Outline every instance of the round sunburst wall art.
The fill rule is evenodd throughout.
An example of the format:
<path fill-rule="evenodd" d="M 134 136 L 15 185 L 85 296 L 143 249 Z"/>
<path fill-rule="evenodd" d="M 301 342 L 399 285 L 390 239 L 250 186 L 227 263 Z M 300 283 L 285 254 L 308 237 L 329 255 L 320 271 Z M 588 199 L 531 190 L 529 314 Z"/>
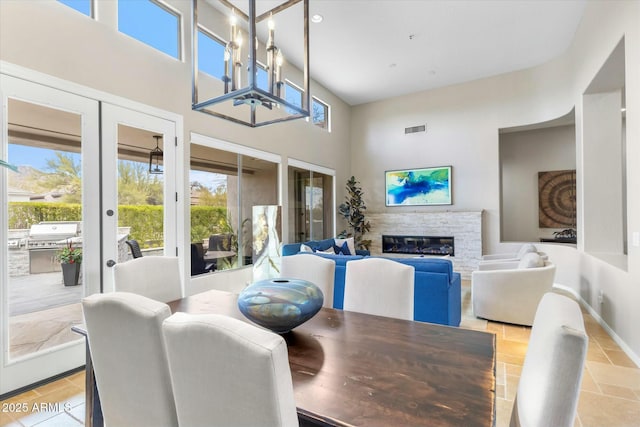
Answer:
<path fill-rule="evenodd" d="M 576 170 L 563 170 L 561 171 L 547 171 L 538 173 L 539 207 L 539 228 L 575 228 L 576 224 Z"/>

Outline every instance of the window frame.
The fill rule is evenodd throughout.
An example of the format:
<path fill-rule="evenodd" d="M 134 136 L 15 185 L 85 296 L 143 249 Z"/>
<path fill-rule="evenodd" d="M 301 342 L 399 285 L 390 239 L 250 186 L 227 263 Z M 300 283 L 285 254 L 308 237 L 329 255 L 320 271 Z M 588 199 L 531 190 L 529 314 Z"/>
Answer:
<path fill-rule="evenodd" d="M 202 32 L 204 36 L 208 37 L 214 41 L 214 42 L 219 43 L 222 47 L 224 51 L 228 42 L 223 38 L 219 36 L 214 32 L 210 30 L 206 27 L 198 23 L 197 31 L 196 35 Z M 218 80 L 223 81 L 222 76 L 216 76 L 212 75 L 200 68 L 200 55 L 197 51 L 198 63 L 198 71 L 203 73 Z M 200 44 L 198 41 L 198 51 L 200 48 Z M 225 58 L 221 58 L 221 62 L 222 60 Z"/>
<path fill-rule="evenodd" d="M 330 104 L 326 103 L 316 96 L 312 96 L 311 103 L 311 111 L 310 122 L 315 126 L 328 132 L 331 132 L 331 108 Z M 325 125 L 323 126 L 319 125 L 318 122 L 314 122 L 313 111 L 313 107 L 315 103 L 317 103 L 324 107 L 325 117 Z"/>
<path fill-rule="evenodd" d="M 155 5 L 167 13 L 173 16 L 177 19 L 177 28 L 176 33 L 177 41 L 176 45 L 177 51 L 175 56 L 134 36 L 122 31 L 120 28 L 119 18 L 120 10 L 120 4 L 124 1 L 131 1 L 129 0 L 117 0 L 117 11 L 118 21 L 117 28 L 118 32 L 127 36 L 170 57 L 182 62 L 184 59 L 183 33 L 184 25 L 182 13 L 168 4 L 160 0 L 145 0 Z"/>

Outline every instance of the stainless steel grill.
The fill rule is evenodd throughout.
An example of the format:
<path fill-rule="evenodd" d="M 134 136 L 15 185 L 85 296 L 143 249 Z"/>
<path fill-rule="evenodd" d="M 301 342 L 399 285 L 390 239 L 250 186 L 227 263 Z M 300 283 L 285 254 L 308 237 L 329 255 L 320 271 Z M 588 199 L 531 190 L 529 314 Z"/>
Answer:
<path fill-rule="evenodd" d="M 31 226 L 26 244 L 29 251 L 29 270 L 31 274 L 43 273 L 57 271 L 61 270 L 59 262 L 55 259 L 57 251 L 66 244 L 68 239 L 78 236 L 80 232 L 80 222 L 42 222 Z"/>

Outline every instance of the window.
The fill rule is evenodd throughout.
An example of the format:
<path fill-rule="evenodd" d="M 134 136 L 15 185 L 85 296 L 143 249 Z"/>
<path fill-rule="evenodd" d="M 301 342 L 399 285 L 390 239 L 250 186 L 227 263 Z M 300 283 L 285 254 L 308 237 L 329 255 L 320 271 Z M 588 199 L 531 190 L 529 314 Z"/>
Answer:
<path fill-rule="evenodd" d="M 93 10 L 92 12 L 93 4 L 93 0 L 57 0 L 61 3 L 71 8 L 76 10 L 84 15 L 91 17 L 93 17 Z"/>
<path fill-rule="evenodd" d="M 224 57 L 225 43 L 223 41 L 212 34 L 202 29 L 198 29 L 198 70 L 221 80 L 225 73 L 224 66 Z"/>
<path fill-rule="evenodd" d="M 256 74 L 257 82 L 257 87 L 266 91 L 269 91 L 268 84 L 268 75 L 265 66 L 259 63 L 257 65 L 257 76 Z"/>
<path fill-rule="evenodd" d="M 191 242 L 198 245 L 202 244 L 205 258 L 213 255 L 212 251 L 222 250 L 210 247 L 222 238 L 226 243 L 223 249 L 225 257 L 215 260 L 215 271 L 232 269 L 253 264 L 263 253 L 263 248 L 253 248 L 253 207 L 268 205 L 278 205 L 278 196 L 279 156 L 251 149 L 241 148 L 198 134 L 191 142 L 190 173 L 189 177 L 191 190 Z M 193 269 L 192 275 L 200 274 L 199 270 Z M 268 262 L 260 267 L 267 267 Z"/>
<path fill-rule="evenodd" d="M 321 240 L 333 236 L 333 206 L 333 175 L 309 169 L 313 166 L 289 159 L 288 177 L 289 183 L 289 242 L 302 242 L 310 240 Z"/>
<path fill-rule="evenodd" d="M 177 59 L 181 59 L 180 40 L 180 15 L 161 3 L 151 0 L 118 0 L 118 30 Z"/>
<path fill-rule="evenodd" d="M 285 95 L 284 99 L 295 106 L 302 107 L 302 96 L 303 92 L 301 88 L 286 80 L 285 85 Z M 294 109 L 287 108 L 286 111 L 290 114 L 295 114 L 297 113 Z"/>
<path fill-rule="evenodd" d="M 312 123 L 317 126 L 324 129 L 330 131 L 330 123 L 329 106 L 313 96 L 312 101 L 312 109 L 311 113 L 312 117 Z"/>

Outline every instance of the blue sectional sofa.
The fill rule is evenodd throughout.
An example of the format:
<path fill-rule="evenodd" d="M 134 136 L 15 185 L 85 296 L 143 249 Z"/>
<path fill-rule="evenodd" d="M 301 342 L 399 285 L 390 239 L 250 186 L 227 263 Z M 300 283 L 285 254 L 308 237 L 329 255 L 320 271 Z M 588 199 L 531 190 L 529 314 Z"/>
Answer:
<path fill-rule="evenodd" d="M 461 318 L 461 278 L 459 273 L 453 271 L 453 266 L 450 260 L 442 258 L 426 258 L 386 258 L 398 262 L 413 266 L 415 270 L 414 295 L 414 320 L 453 326 L 459 326 Z M 334 283 L 334 294 L 333 307 L 337 309 L 343 309 L 346 264 L 350 261 L 360 259 L 369 254 L 367 250 L 364 255 L 338 255 L 319 253 L 308 253 L 307 256 L 319 256 L 334 260 L 336 264 Z M 287 256 L 299 253 L 300 243 L 282 245 L 282 255 Z"/>

